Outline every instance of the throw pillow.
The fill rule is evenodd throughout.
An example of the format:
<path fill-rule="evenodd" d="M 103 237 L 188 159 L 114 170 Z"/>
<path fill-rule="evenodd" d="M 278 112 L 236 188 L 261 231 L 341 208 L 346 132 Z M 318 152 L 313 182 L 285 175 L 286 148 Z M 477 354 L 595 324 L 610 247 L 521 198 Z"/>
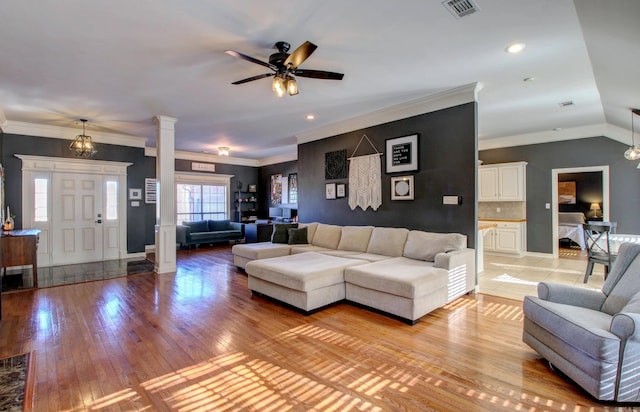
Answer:
<path fill-rule="evenodd" d="M 275 224 L 274 227 L 271 240 L 272 243 L 281 243 L 288 244 L 288 234 L 287 230 L 290 228 L 298 228 L 297 222 L 292 224 Z"/>
<path fill-rule="evenodd" d="M 196 221 L 194 222 L 183 222 L 183 225 L 191 227 L 190 228 L 190 232 L 192 233 L 207 232 L 208 230 L 208 226 L 207 221 Z"/>
<path fill-rule="evenodd" d="M 287 230 L 288 236 L 288 244 L 292 245 L 299 244 L 308 244 L 308 239 L 307 235 L 308 231 L 306 226 L 303 228 L 290 228 Z"/>

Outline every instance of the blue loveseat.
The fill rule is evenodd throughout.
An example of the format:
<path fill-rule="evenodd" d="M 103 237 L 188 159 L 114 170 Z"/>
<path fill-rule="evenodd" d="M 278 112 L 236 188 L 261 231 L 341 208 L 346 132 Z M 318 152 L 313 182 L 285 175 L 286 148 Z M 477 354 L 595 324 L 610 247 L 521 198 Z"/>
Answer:
<path fill-rule="evenodd" d="M 245 231 L 244 224 L 227 220 L 205 220 L 207 221 L 184 222 L 180 225 L 176 225 L 176 241 L 182 247 L 193 245 L 223 242 L 243 240 L 245 236 Z"/>

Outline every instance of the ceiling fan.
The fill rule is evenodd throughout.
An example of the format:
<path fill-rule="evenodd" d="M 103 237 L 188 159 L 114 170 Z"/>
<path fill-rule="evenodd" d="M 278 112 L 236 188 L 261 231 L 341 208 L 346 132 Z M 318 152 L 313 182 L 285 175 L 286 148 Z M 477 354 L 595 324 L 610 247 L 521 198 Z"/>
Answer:
<path fill-rule="evenodd" d="M 294 76 L 304 77 L 329 80 L 342 80 L 345 74 L 325 71 L 299 69 L 298 67 L 314 52 L 317 46 L 311 42 L 307 41 L 290 54 L 288 52 L 290 48 L 290 44 L 283 41 L 275 42 L 275 48 L 279 51 L 270 55 L 268 63 L 236 51 L 232 50 L 226 50 L 225 53 L 271 69 L 274 73 L 267 73 L 240 80 L 232 83 L 236 85 L 273 76 L 272 87 L 278 96 L 283 97 L 286 91 L 289 95 L 294 95 L 298 94 L 298 90 L 297 83 Z"/>

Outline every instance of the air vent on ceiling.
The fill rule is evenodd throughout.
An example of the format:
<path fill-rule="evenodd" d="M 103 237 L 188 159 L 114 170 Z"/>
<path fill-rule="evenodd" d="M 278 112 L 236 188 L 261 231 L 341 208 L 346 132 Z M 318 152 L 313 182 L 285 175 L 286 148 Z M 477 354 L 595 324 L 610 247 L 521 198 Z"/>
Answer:
<path fill-rule="evenodd" d="M 575 105 L 575 102 L 571 100 L 567 101 L 561 102 L 558 103 L 560 107 L 564 107 L 573 106 Z"/>
<path fill-rule="evenodd" d="M 475 1 L 471 0 L 446 0 L 441 3 L 446 8 L 458 19 L 472 14 L 480 10 Z"/>

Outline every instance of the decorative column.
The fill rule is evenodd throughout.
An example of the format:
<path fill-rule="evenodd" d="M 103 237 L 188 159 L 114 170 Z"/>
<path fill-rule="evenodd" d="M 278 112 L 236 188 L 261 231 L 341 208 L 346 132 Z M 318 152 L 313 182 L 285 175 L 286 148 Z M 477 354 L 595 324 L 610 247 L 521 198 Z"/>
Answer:
<path fill-rule="evenodd" d="M 176 210 L 175 187 L 175 125 L 177 119 L 165 116 L 155 116 L 154 121 L 157 125 L 157 135 L 156 144 L 157 148 L 156 159 L 156 172 L 157 188 L 156 211 L 155 240 L 155 271 L 160 274 L 173 272 L 177 271 L 176 258 Z"/>

